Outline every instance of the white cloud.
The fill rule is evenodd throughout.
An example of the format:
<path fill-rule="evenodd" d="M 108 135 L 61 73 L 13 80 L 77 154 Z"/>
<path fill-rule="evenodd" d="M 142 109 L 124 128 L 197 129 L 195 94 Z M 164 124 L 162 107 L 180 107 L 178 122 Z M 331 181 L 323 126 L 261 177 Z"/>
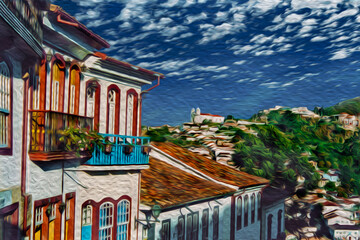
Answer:
<path fill-rule="evenodd" d="M 335 60 L 344 59 L 350 56 L 350 53 L 345 49 L 341 49 L 337 51 L 336 51 L 331 58 L 328 59 L 330 60 Z"/>
<path fill-rule="evenodd" d="M 304 15 L 300 15 L 295 13 L 293 13 L 289 15 L 283 20 L 287 23 L 296 23 L 301 22 L 304 17 Z"/>
<path fill-rule="evenodd" d="M 247 61 L 245 60 L 239 60 L 241 61 L 237 61 L 232 64 L 236 65 L 241 65 L 245 63 Z"/>
<path fill-rule="evenodd" d="M 315 36 L 317 37 L 313 37 L 311 40 L 311 42 L 319 42 L 324 41 L 328 39 L 327 37 L 319 36 Z"/>
<path fill-rule="evenodd" d="M 258 44 L 262 44 L 264 43 L 272 40 L 273 36 L 265 36 L 264 34 L 260 34 L 255 36 L 250 40 L 250 42 L 254 42 Z"/>
<path fill-rule="evenodd" d="M 336 39 L 332 41 L 334 42 L 338 42 L 343 41 L 350 39 L 350 37 L 348 36 L 341 36 Z"/>
<path fill-rule="evenodd" d="M 324 24 L 327 24 L 338 20 L 342 18 L 356 15 L 358 13 L 358 9 L 354 9 L 356 8 L 352 9 L 349 9 L 345 10 L 338 14 L 334 14 L 328 19 L 324 21 Z"/>
<path fill-rule="evenodd" d="M 302 21 L 302 25 L 305 26 L 316 25 L 317 24 L 317 20 L 313 18 L 308 18 L 310 19 L 304 19 L 306 20 Z"/>
<path fill-rule="evenodd" d="M 207 18 L 207 14 L 206 13 L 202 13 L 198 15 L 190 15 L 186 17 L 188 23 L 190 24 L 196 21 L 203 20 Z"/>
<path fill-rule="evenodd" d="M 202 32 L 203 37 L 199 42 L 199 44 L 205 44 L 211 41 L 212 41 L 223 38 L 225 36 L 230 34 L 234 34 L 240 29 L 245 26 L 244 25 L 236 24 L 238 25 L 234 26 L 228 23 L 223 23 L 223 24 L 215 26 L 210 24 L 204 24 L 200 25 L 200 29 L 206 29 L 206 30 Z"/>

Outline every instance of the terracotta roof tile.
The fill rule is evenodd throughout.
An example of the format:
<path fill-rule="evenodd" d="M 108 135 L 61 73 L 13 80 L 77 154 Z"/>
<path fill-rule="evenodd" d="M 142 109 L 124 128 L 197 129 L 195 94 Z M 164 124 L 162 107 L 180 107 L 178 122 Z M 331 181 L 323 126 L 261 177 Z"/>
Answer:
<path fill-rule="evenodd" d="M 225 165 L 218 163 L 203 156 L 201 156 L 188 150 L 169 142 L 152 142 L 152 145 L 173 157 L 181 161 L 214 179 L 221 182 L 239 187 L 240 188 L 248 187 L 253 186 L 270 183 L 267 179 L 251 175 L 247 173 L 237 170 Z"/>
<path fill-rule="evenodd" d="M 200 113 L 200 115 L 203 115 L 217 117 L 222 117 L 224 116 L 212 114 L 206 113 Z"/>
<path fill-rule="evenodd" d="M 194 175 L 181 170 L 165 162 L 152 157 L 150 157 L 150 168 L 142 171 L 141 184 L 141 203 L 147 205 L 152 205 L 156 202 L 163 208 L 174 206 L 190 202 L 192 201 L 234 193 L 236 190 L 220 184 L 217 184 L 211 181 L 205 180 Z"/>

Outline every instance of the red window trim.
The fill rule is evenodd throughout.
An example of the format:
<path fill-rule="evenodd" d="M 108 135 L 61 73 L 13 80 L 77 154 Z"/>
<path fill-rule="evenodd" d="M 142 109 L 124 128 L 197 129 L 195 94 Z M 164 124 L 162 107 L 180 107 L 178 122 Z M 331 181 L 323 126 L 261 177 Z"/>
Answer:
<path fill-rule="evenodd" d="M 95 93 L 95 101 L 93 122 L 94 130 L 97 131 L 99 130 L 99 125 L 100 107 L 100 102 L 101 86 L 98 82 L 97 80 L 90 80 L 86 82 L 86 89 L 85 91 L 87 91 L 88 87 L 91 85 L 95 85 L 96 90 Z M 83 115 L 87 116 L 87 96 L 86 92 L 85 93 L 85 114 Z"/>
<path fill-rule="evenodd" d="M 63 57 L 59 54 L 57 53 L 52 57 L 51 61 L 50 74 L 51 83 L 50 84 L 50 109 L 52 109 L 52 104 L 53 84 L 53 70 L 54 64 L 59 63 L 59 67 L 61 71 L 60 76 L 60 80 L 63 80 L 59 83 L 61 84 L 59 87 L 59 107 L 58 111 L 61 112 L 65 111 L 64 110 L 64 106 L 65 86 L 65 61 Z M 62 94 L 61 96 L 61 92 L 62 90 Z"/>
<path fill-rule="evenodd" d="M 0 155 L 12 155 L 13 137 L 13 66 L 11 63 L 11 62 L 7 56 L 0 55 L 0 62 L 4 61 L 6 63 L 9 70 L 10 78 L 10 105 L 9 118 L 8 137 L 8 142 L 9 146 L 7 147 L 0 148 Z"/>
<path fill-rule="evenodd" d="M 115 90 L 117 94 L 116 93 L 115 106 L 115 119 L 114 134 L 119 134 L 120 116 L 120 108 L 121 104 L 120 102 L 121 96 L 121 92 L 118 86 L 114 84 L 113 84 L 109 86 L 108 85 L 107 96 L 107 123 L 106 132 L 109 133 L 109 109 L 110 111 L 109 104 L 109 97 L 108 97 L 110 90 Z"/>
<path fill-rule="evenodd" d="M 67 216 L 66 215 L 66 207 L 63 213 L 64 215 L 65 213 L 65 222 L 66 224 L 66 221 L 70 221 L 68 223 L 68 239 L 74 239 L 74 237 L 75 229 L 74 231 L 75 225 L 75 215 L 76 197 L 75 199 L 76 193 L 74 192 L 70 192 L 72 193 L 67 193 L 65 197 L 65 205 L 67 200 L 70 200 L 71 204 L 72 203 L 70 207 L 70 219 L 66 220 Z M 64 230 L 64 234 L 66 237 L 66 225 L 65 225 Z"/>
<path fill-rule="evenodd" d="M 125 135 L 136 136 L 137 136 L 137 132 L 138 110 L 138 94 L 134 89 L 130 89 L 127 91 L 126 104 L 126 112 L 125 117 L 126 115 L 125 128 L 126 131 Z M 133 121 L 132 132 L 130 133 L 127 132 L 127 124 L 128 115 L 127 117 L 128 111 L 128 98 L 130 94 L 134 95 L 134 102 L 133 117 Z"/>
<path fill-rule="evenodd" d="M 71 90 L 71 72 L 74 68 L 76 69 L 77 67 L 78 79 L 78 83 L 76 83 L 75 95 L 74 112 L 73 114 L 75 115 L 79 115 L 79 111 L 80 95 L 80 89 L 81 83 L 80 85 L 81 79 L 81 69 L 79 64 L 74 60 L 71 64 L 69 70 L 69 80 L 68 99 L 68 113 L 70 113 L 70 108 Z"/>
<path fill-rule="evenodd" d="M 131 239 L 131 220 L 132 218 L 131 213 L 132 205 L 132 201 L 131 197 L 127 195 L 122 195 L 119 199 L 115 200 L 113 198 L 107 197 L 103 199 L 99 202 L 95 202 L 94 200 L 87 200 L 82 204 L 81 211 L 85 206 L 90 205 L 92 206 L 92 240 L 98 240 L 99 234 L 99 209 L 101 205 L 105 202 L 109 202 L 113 204 L 114 208 L 113 223 L 113 239 L 116 239 L 117 227 L 117 207 L 118 203 L 122 200 L 128 200 L 130 204 L 130 211 L 128 231 L 128 239 Z"/>

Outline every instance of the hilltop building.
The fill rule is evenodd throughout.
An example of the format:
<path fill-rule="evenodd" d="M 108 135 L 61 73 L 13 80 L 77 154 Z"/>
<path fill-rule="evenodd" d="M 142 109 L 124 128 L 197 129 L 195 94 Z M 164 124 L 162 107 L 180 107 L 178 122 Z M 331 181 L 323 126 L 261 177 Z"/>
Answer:
<path fill-rule="evenodd" d="M 110 46 L 105 40 L 92 32 L 61 8 L 46 1 L 27 1 L 0 1 L 0 13 L 2 30 L 1 43 L 5 43 L 0 52 L 1 93 L 0 104 L 0 239 L 19 239 L 25 237 L 30 240 L 113 239 L 137 239 L 137 235 L 135 218 L 139 216 L 140 172 L 149 167 L 148 145 L 149 138 L 139 137 L 141 129 L 141 105 L 143 93 L 142 87 L 164 78 L 162 74 L 141 68 L 109 57 L 97 51 Z M 81 141 L 89 141 L 88 132 L 94 130 L 109 141 L 106 149 L 96 148 L 91 152 L 85 147 L 78 152 L 74 149 L 69 151 L 70 143 L 61 141 L 65 131 L 69 130 L 82 131 L 85 136 Z M 14 21 L 13 26 L 6 21 Z"/>
<path fill-rule="evenodd" d="M 200 107 L 199 109 L 198 107 L 195 111 L 194 107 L 191 111 L 191 122 L 195 124 L 199 124 L 203 123 L 204 120 L 207 120 L 214 123 L 223 123 L 225 118 L 223 116 L 210 114 L 206 113 L 201 113 Z"/>

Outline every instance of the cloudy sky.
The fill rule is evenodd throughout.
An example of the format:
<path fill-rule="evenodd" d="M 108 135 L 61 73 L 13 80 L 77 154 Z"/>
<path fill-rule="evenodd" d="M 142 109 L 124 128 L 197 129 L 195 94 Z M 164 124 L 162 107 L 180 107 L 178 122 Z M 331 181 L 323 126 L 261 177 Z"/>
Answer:
<path fill-rule="evenodd" d="M 179 124 L 189 120 L 191 107 L 200 107 L 202 112 L 224 115 L 233 115 L 240 118 L 247 118 L 261 110 L 278 105 L 294 107 L 306 106 L 312 109 L 316 106 L 329 106 L 350 98 L 359 96 L 360 52 L 360 0 L 251 0 L 247 1 L 233 0 L 61 0 L 53 1 L 111 44 L 111 48 L 103 50 L 107 54 L 124 61 L 166 74 L 160 86 L 149 93 L 144 101 L 143 112 L 143 125 Z"/>

